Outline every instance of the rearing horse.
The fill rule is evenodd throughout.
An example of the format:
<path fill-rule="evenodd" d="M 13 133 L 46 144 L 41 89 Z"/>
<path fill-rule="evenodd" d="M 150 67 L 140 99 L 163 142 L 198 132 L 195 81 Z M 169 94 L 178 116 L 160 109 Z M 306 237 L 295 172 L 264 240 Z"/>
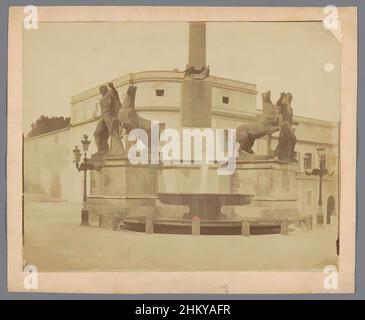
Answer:
<path fill-rule="evenodd" d="M 240 149 L 246 151 L 247 153 L 254 154 L 254 152 L 252 149 L 256 139 L 269 135 L 279 130 L 279 125 L 278 108 L 275 107 L 271 101 L 271 92 L 268 90 L 262 94 L 263 112 L 257 121 L 252 123 L 244 124 L 238 127 L 236 131 L 236 139 L 240 145 Z"/>

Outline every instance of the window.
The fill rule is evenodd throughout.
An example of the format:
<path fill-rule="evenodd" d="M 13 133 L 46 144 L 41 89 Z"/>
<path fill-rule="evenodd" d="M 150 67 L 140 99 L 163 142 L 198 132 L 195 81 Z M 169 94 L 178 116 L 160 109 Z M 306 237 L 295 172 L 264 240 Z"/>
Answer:
<path fill-rule="evenodd" d="M 304 170 L 311 169 L 312 167 L 312 153 L 305 153 L 304 158 Z"/>
<path fill-rule="evenodd" d="M 222 97 L 222 101 L 224 104 L 228 104 L 229 102 L 229 97 L 228 96 L 224 96 Z"/>
<path fill-rule="evenodd" d="M 327 160 L 326 162 L 327 158 L 326 155 L 322 155 L 320 161 L 320 168 L 326 168 L 327 162 L 326 164 Z"/>
<path fill-rule="evenodd" d="M 155 92 L 156 96 L 161 97 L 165 96 L 164 95 L 165 90 L 161 89 L 156 89 Z"/>

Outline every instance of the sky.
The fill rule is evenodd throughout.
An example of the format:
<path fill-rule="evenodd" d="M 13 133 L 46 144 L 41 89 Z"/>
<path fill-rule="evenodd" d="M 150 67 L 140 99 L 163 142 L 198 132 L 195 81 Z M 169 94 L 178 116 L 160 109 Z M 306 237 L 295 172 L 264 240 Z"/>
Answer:
<path fill-rule="evenodd" d="M 31 125 L 40 115 L 57 116 L 70 116 L 70 102 L 73 95 L 116 78 L 130 72 L 154 70 L 184 70 L 188 60 L 188 23 L 174 22 L 40 22 L 37 30 L 23 30 L 23 130 L 28 133 Z M 296 115 L 333 121 L 338 121 L 340 114 L 340 57 L 341 43 L 319 22 L 216 22 L 207 24 L 207 61 L 212 75 L 256 84 L 259 93 L 270 89 L 272 93 L 272 101 L 276 102 L 281 92 L 291 92 L 293 96 L 292 106 Z M 257 108 L 261 108 L 261 98 L 258 93 Z"/>

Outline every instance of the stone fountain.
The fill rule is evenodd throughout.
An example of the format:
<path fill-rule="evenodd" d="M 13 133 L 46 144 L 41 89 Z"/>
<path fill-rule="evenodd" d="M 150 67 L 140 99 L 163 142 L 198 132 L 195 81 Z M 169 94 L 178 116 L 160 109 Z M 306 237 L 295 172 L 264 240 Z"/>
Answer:
<path fill-rule="evenodd" d="M 103 168 L 98 172 L 91 172 L 91 183 L 88 201 L 91 218 L 101 226 L 112 227 L 115 231 L 122 225 L 129 229 L 137 231 L 172 233 L 191 233 L 197 222 L 200 234 L 244 234 L 261 233 L 257 230 L 269 230 L 288 234 L 288 224 L 295 222 L 310 227 L 310 221 L 300 215 L 297 208 L 297 192 L 296 179 L 297 163 L 294 158 L 295 136 L 292 126 L 293 111 L 291 107 L 292 94 L 283 92 L 275 106 L 271 101 L 270 90 L 262 94 L 263 112 L 256 122 L 242 125 L 237 128 L 236 137 L 239 148 L 239 154 L 235 159 L 236 169 L 233 175 L 217 175 L 217 170 L 221 165 L 217 163 L 204 164 L 188 163 L 181 160 L 170 164 L 159 162 L 152 164 L 133 164 L 127 154 L 134 145 L 125 141 L 125 137 L 134 129 L 144 129 L 147 133 L 149 147 L 151 143 L 152 122 L 139 116 L 135 108 L 136 87 L 131 83 L 122 104 L 113 85 L 109 83 L 109 88 L 101 88 L 102 98 L 101 102 L 102 116 L 95 135 L 98 146 L 98 153 L 93 156 L 94 164 Z M 205 24 L 193 22 L 190 26 L 189 61 L 182 84 L 181 103 L 182 127 L 211 128 L 212 85 L 205 59 Z M 266 155 L 254 155 L 252 148 L 256 139 L 271 135 L 279 131 L 277 148 L 272 151 L 269 147 Z M 163 123 L 159 128 L 159 134 L 164 130 Z M 147 158 L 153 157 L 150 151 Z"/>

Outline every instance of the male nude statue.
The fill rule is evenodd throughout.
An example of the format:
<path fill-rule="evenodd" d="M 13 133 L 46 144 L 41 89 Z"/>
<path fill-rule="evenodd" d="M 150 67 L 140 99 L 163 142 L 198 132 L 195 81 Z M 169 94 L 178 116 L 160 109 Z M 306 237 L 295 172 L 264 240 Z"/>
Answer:
<path fill-rule="evenodd" d="M 109 151 L 108 140 L 111 134 L 112 124 L 114 119 L 116 119 L 121 105 L 118 93 L 113 84 L 108 82 L 108 86 L 104 85 L 100 86 L 99 90 L 102 96 L 100 100 L 101 118 L 94 132 L 95 141 L 98 149 L 98 153 L 105 153 Z"/>

